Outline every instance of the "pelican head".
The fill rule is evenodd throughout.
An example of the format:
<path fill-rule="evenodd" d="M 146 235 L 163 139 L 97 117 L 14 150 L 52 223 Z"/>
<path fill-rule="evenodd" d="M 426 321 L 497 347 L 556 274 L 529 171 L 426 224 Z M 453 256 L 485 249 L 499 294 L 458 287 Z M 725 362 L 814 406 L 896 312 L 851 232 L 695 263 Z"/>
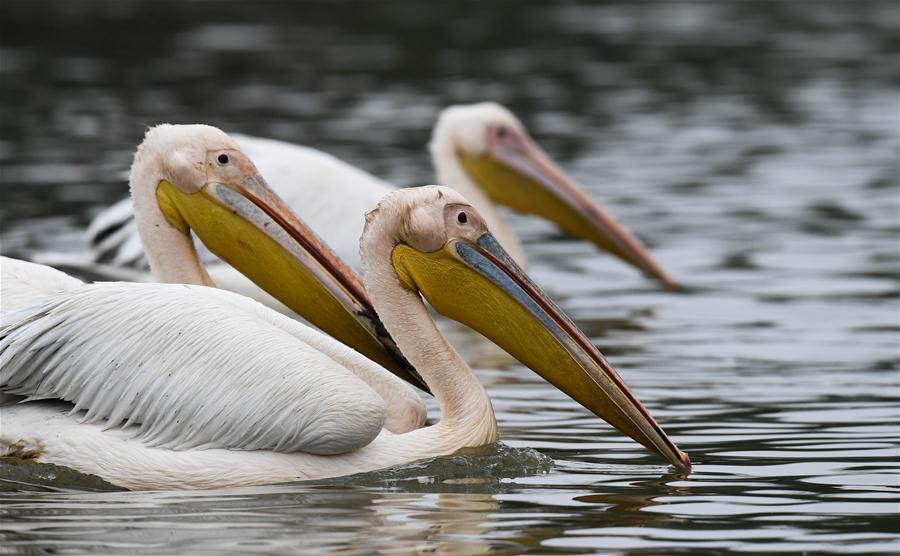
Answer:
<path fill-rule="evenodd" d="M 448 107 L 441 113 L 432 138 L 431 151 L 437 167 L 457 163 L 470 180 L 491 200 L 519 211 L 537 215 L 554 222 L 569 234 L 589 241 L 661 281 L 671 289 L 677 289 L 677 285 L 650 256 L 638 239 L 619 223 L 559 169 L 529 136 L 521 122 L 507 109 L 495 103 L 484 103 Z M 450 184 L 449 179 L 442 175 L 441 179 Z"/>
<path fill-rule="evenodd" d="M 362 240 L 362 250 L 390 249 L 389 255 L 396 279 L 407 288 L 422 295 L 438 312 L 478 331 L 579 403 L 618 429 L 677 466 L 690 468 L 690 458 L 679 450 L 588 338 L 529 278 L 498 243 L 477 211 L 457 191 L 444 187 L 431 186 L 397 191 L 385 198 L 376 210 L 367 214 L 367 225 Z M 365 267 L 367 279 L 378 274 Z"/>
<path fill-rule="evenodd" d="M 400 353 L 378 319 L 370 301 L 358 278 L 284 203 L 268 186 L 254 165 L 229 136 L 217 128 L 203 125 L 164 125 L 150 128 L 136 154 L 131 172 L 132 196 L 141 237 L 155 274 L 162 267 L 175 267 L 190 260 L 176 261 L 165 252 L 164 238 L 156 238 L 165 229 L 180 242 L 192 232 L 213 252 L 298 314 L 331 335 L 416 385 L 424 384 Z M 196 258 L 192 245 L 188 244 L 190 252 L 183 259 Z M 203 271 L 204 283 L 212 284 Z"/>

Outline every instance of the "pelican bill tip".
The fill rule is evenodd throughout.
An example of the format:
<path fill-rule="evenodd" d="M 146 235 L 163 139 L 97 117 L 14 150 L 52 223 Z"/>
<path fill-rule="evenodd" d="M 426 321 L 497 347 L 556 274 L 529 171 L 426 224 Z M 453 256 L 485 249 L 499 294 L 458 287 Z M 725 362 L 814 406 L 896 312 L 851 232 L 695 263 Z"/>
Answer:
<path fill-rule="evenodd" d="M 675 280 L 668 276 L 663 276 L 662 280 L 667 289 L 672 292 L 676 293 L 681 291 L 681 286 Z"/>

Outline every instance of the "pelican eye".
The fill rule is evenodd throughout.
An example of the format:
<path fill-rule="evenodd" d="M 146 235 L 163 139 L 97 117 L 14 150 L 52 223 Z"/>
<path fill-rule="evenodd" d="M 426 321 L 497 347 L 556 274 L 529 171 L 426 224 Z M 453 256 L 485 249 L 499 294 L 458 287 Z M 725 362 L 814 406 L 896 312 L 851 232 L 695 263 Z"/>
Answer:
<path fill-rule="evenodd" d="M 218 163 L 223 165 L 228 163 L 229 161 L 229 157 L 225 154 L 220 154 L 217 158 Z"/>
<path fill-rule="evenodd" d="M 457 219 L 460 224 L 464 224 L 467 223 L 468 219 L 467 215 L 465 212 L 461 212 L 457 214 Z"/>
<path fill-rule="evenodd" d="M 508 134 L 508 131 L 506 127 L 499 127 L 496 132 L 497 137 L 502 140 L 506 138 Z"/>

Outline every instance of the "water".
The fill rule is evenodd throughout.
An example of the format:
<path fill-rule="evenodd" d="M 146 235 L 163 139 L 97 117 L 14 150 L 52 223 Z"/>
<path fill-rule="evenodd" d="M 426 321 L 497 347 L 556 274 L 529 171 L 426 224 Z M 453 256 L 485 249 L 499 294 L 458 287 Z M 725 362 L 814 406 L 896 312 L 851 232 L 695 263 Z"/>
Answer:
<path fill-rule="evenodd" d="M 878 553 L 900 551 L 900 451 L 898 447 L 898 195 L 897 6 L 895 2 L 573 3 L 377 3 L 282 3 L 6 2 L 2 24 L 0 140 L 0 238 L 3 254 L 27 256 L 48 248 L 80 250 L 80 230 L 99 208 L 125 195 L 122 175 L 147 123 L 201 121 L 240 131 L 312 144 L 403 185 L 433 181 L 424 148 L 437 110 L 447 103 L 493 99 L 510 106 L 561 165 L 645 239 L 662 265 L 685 284 L 684 294 L 670 294 L 582 242 L 567 239 L 541 220 L 512 215 L 515 228 L 527 242 L 531 274 L 591 336 L 696 465 L 689 477 L 675 472 L 526 371 L 470 337 L 464 346 L 493 399 L 505 447 L 338 481 L 209 492 L 109 492 L 51 470 L 23 475 L 31 488 L 5 467 L 0 529 L 4 553 L 391 553 Z"/>

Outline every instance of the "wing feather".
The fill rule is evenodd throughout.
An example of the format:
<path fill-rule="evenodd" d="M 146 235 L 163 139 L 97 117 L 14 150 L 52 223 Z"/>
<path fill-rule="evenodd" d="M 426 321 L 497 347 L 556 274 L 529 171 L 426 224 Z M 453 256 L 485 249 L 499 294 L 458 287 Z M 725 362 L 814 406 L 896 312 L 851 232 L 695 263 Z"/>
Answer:
<path fill-rule="evenodd" d="M 299 322 L 250 299 L 225 292 L 222 296 L 222 302 L 231 305 L 235 311 L 245 311 L 250 315 L 280 328 L 304 343 L 327 355 L 337 363 L 350 370 L 380 395 L 388 404 L 385 427 L 393 433 L 405 433 L 420 427 L 424 424 L 427 414 L 425 406 L 416 390 L 406 382 L 351 348 Z"/>
<path fill-rule="evenodd" d="M 0 257 L 0 310 L 9 311 L 33 305 L 41 300 L 49 293 L 81 287 L 83 282 L 51 267 L 8 257 Z"/>
<path fill-rule="evenodd" d="M 319 333 L 290 334 L 259 314 L 286 318 L 232 293 L 199 286 L 156 284 L 100 283 L 47 295 L 41 305 L 4 314 L 0 332 L 0 392 L 40 398 L 52 397 L 70 401 L 87 422 L 104 422 L 107 428 L 137 424 L 136 436 L 149 445 L 178 449 L 219 447 L 251 450 L 302 451 L 323 454 L 343 453 L 364 446 L 380 433 L 385 417 L 385 402 L 361 380 L 331 357 L 302 340 L 304 334 L 315 338 Z"/>

